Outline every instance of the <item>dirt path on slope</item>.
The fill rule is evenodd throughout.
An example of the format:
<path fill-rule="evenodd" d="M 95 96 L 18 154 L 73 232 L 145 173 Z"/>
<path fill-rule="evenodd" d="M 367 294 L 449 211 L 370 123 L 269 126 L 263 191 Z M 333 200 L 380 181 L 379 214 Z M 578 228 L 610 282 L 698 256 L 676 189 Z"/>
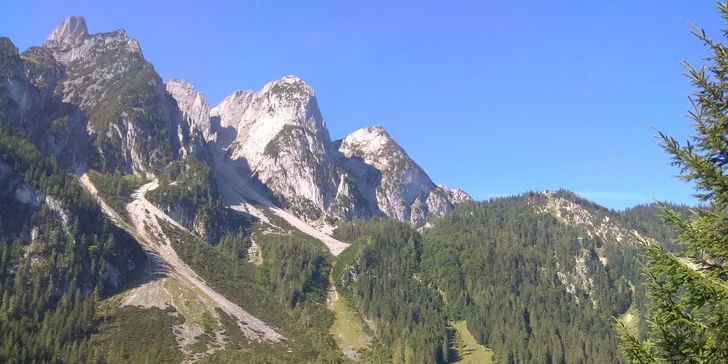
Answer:
<path fill-rule="evenodd" d="M 145 249 L 156 256 L 165 264 L 165 268 L 169 274 L 176 276 L 191 284 L 211 300 L 214 305 L 236 320 L 244 335 L 252 340 L 262 341 L 279 342 L 283 337 L 262 321 L 244 310 L 207 285 L 188 265 L 181 260 L 171 245 L 171 241 L 162 231 L 159 220 L 166 222 L 186 232 L 186 229 L 165 214 L 145 198 L 145 192 L 157 188 L 157 182 L 153 181 L 142 186 L 132 194 L 133 201 L 127 205 L 129 216 L 138 236 L 140 236 Z"/>
<path fill-rule="evenodd" d="M 308 235 L 322 242 L 330 251 L 334 256 L 338 256 L 349 244 L 338 240 L 318 230 L 289 212 L 278 207 L 266 198 L 244 183 L 243 180 L 232 167 L 227 164 L 222 156 L 215 157 L 215 174 L 220 185 L 226 203 L 235 210 L 240 210 L 234 206 L 244 204 L 238 201 L 253 201 L 267 208 L 272 212 L 283 219 L 295 228 Z"/>

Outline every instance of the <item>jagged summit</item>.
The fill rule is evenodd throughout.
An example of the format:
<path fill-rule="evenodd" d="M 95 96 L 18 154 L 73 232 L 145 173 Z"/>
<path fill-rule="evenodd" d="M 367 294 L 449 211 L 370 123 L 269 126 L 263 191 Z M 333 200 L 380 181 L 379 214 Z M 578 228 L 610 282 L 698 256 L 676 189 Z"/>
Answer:
<path fill-rule="evenodd" d="M 98 53 L 102 52 L 106 49 L 122 49 L 137 56 L 144 58 L 138 40 L 129 38 L 125 29 L 118 29 L 114 31 L 99 33 L 89 34 L 85 19 L 79 16 L 71 16 L 65 20 L 51 32 L 46 41 L 42 46 L 53 51 L 56 58 L 62 63 L 68 63 L 86 59 L 93 57 L 92 53 Z"/>
<path fill-rule="evenodd" d="M 57 42 L 72 45 L 79 44 L 89 37 L 88 29 L 84 18 L 79 16 L 70 16 L 51 32 L 47 39 L 48 42 Z"/>
<path fill-rule="evenodd" d="M 383 126 L 378 125 L 376 126 L 364 127 L 353 132 L 344 138 L 342 141 L 346 140 L 350 142 L 359 141 L 368 141 L 376 138 L 380 138 L 384 141 L 388 141 L 392 139 L 388 132 L 387 132 Z"/>
<path fill-rule="evenodd" d="M 267 84 L 299 84 L 310 89 L 313 91 L 309 85 L 303 80 L 300 78 L 294 75 L 287 75 L 278 80 L 272 81 Z"/>
<path fill-rule="evenodd" d="M 340 143 L 339 150 L 347 157 L 357 156 L 363 158 L 366 163 L 376 166 L 379 169 L 387 169 L 393 164 L 404 164 L 407 169 L 419 169 L 397 142 L 396 143 L 385 129 L 381 126 L 375 126 L 373 127 L 367 127 L 357 130 L 346 137 Z"/>
<path fill-rule="evenodd" d="M 152 65 L 145 60 L 138 42 L 129 38 L 125 29 L 90 34 L 85 19 L 78 16 L 72 16 L 65 20 L 51 32 L 47 40 L 39 47 L 32 47 L 22 53 L 23 58 L 29 61 L 28 75 L 33 86 L 40 86 L 40 94 L 34 98 L 34 108 L 48 108 L 48 104 L 62 103 L 50 109 L 62 111 L 68 115 L 53 114 L 38 116 L 52 120 L 67 120 L 56 133 L 47 137 L 38 136 L 38 140 L 43 140 L 54 153 L 71 153 L 66 159 L 81 171 L 85 163 L 102 163 L 109 168 L 143 174 L 157 172 L 189 139 L 179 140 L 169 132 L 177 128 L 176 116 L 179 112 L 167 94 L 164 84 Z M 73 105 L 79 112 L 74 112 L 64 105 Z M 95 150 L 96 154 L 89 156 L 89 149 Z"/>
<path fill-rule="evenodd" d="M 230 160 L 245 178 L 300 217 L 310 221 L 332 221 L 357 217 L 385 216 L 411 222 L 420 227 L 429 219 L 444 214 L 458 202 L 468 198 L 466 194 L 436 186 L 423 170 L 416 164 L 382 126 L 362 128 L 336 143 L 332 143 L 326 122 L 319 108 L 314 89 L 299 77 L 291 74 L 268 83 L 257 91 L 237 90 L 213 107 L 193 85 L 180 79 L 172 79 L 163 83 L 149 63 L 145 61 L 138 44 L 123 29 L 89 35 L 84 18 L 71 16 L 54 30 L 38 53 L 47 52 L 63 66 L 66 74 L 52 90 L 63 90 L 64 102 L 73 102 L 89 113 L 88 132 L 97 139 L 93 144 L 109 165 L 119 165 L 125 172 L 146 173 L 159 167 L 146 161 L 146 151 L 157 149 L 149 140 L 169 141 L 169 147 L 159 148 L 158 152 L 171 151 L 166 157 L 182 158 L 196 154 L 209 146 L 225 153 L 221 161 Z M 145 94 L 145 109 L 138 109 L 118 92 L 122 87 L 132 95 Z M 121 119 L 96 110 L 124 110 Z"/>
<path fill-rule="evenodd" d="M 197 92 L 193 85 L 180 79 L 172 79 L 165 83 L 167 92 L 176 100 L 177 105 L 183 116 L 188 119 L 186 124 L 190 125 L 194 129 L 202 135 L 205 140 L 212 140 L 210 120 L 210 108 L 205 96 L 201 93 Z"/>
<path fill-rule="evenodd" d="M 176 79 L 171 79 L 167 81 L 166 82 L 167 86 L 174 85 L 176 88 L 189 90 L 193 93 L 196 93 L 195 89 L 193 85 L 181 79 L 178 79 L 174 78 Z"/>
<path fill-rule="evenodd" d="M 365 127 L 357 130 L 353 132 L 342 140 L 341 139 L 342 143 L 344 139 L 366 139 L 380 137 L 387 139 L 391 139 L 391 137 L 384 127 L 380 125 Z"/>
<path fill-rule="evenodd" d="M 237 90 L 213 107 L 210 112 L 212 117 L 219 118 L 220 125 L 223 127 L 232 127 L 236 129 L 247 129 L 249 121 L 243 120 L 245 112 L 252 105 L 262 103 L 275 104 L 283 107 L 296 106 L 290 104 L 295 104 L 306 107 L 312 100 L 315 106 L 315 94 L 312 88 L 304 80 L 292 75 L 288 75 L 278 80 L 269 82 L 259 91 L 245 90 Z M 265 108 L 266 111 L 275 111 L 276 107 Z M 289 121 L 296 119 L 288 117 Z"/>
<path fill-rule="evenodd" d="M 166 87 L 168 91 L 176 99 L 178 103 L 194 103 L 201 106 L 202 104 L 207 105 L 206 97 L 201 93 L 197 92 L 193 85 L 181 79 L 172 79 L 165 82 Z M 186 109 L 186 106 L 180 105 L 181 108 Z"/>
<path fill-rule="evenodd" d="M 472 201 L 473 199 L 469 194 L 458 188 L 449 188 L 443 184 L 438 184 L 438 187 L 444 191 L 446 191 L 448 195 L 451 202 L 457 204 L 466 201 Z"/>
<path fill-rule="evenodd" d="M 260 93 L 263 94 L 270 94 L 280 97 L 285 100 L 293 102 L 306 102 L 311 100 L 315 100 L 315 94 L 313 88 L 301 79 L 293 75 L 289 75 L 275 81 L 270 82 L 264 86 Z"/>
<path fill-rule="evenodd" d="M 298 77 L 294 75 L 287 75 L 277 81 L 272 81 L 275 82 L 283 82 L 290 83 L 301 82 L 305 83 L 303 80 Z"/>

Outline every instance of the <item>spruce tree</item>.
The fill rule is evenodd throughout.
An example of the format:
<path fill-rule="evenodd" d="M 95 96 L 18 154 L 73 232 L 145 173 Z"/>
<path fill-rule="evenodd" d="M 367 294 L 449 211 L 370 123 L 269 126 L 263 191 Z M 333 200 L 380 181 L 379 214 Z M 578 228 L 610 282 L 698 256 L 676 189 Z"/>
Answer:
<path fill-rule="evenodd" d="M 695 90 L 689 97 L 693 107 L 686 116 L 693 121 L 695 132 L 684 145 L 658 131 L 661 146 L 671 157 L 671 164 L 680 168 L 680 179 L 693 184 L 702 207 L 694 209 L 689 219 L 683 219 L 680 214 L 661 204 L 663 219 L 678 235 L 677 242 L 683 245 L 685 252 L 678 255 L 668 252 L 649 238 L 637 238 L 643 246 L 645 285 L 650 300 L 648 315 L 649 330 L 644 341 L 622 324 L 618 324 L 622 340 L 621 346 L 627 358 L 634 363 L 728 363 L 728 267 L 725 263 L 728 258 L 728 103 L 728 47 L 707 37 L 704 31 L 693 26 L 692 33 L 706 45 L 710 55 L 704 59 L 706 65 L 696 68 L 685 62 L 686 74 Z M 716 8 L 728 24 L 728 4 L 718 3 Z M 728 38 L 728 30 L 723 30 L 723 36 Z"/>

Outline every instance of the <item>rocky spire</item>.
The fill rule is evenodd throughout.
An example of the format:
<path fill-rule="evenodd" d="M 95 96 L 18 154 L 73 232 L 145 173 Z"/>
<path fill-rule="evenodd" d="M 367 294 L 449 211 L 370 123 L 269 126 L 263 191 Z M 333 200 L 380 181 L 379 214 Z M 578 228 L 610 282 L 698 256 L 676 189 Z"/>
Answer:
<path fill-rule="evenodd" d="M 176 101 L 180 110 L 187 118 L 191 126 L 203 135 L 206 140 L 210 140 L 211 135 L 210 124 L 210 108 L 203 93 L 198 93 L 192 85 L 182 80 L 177 79 L 173 79 L 166 82 L 166 89 Z"/>
<path fill-rule="evenodd" d="M 89 36 L 88 29 L 84 18 L 77 16 L 71 16 L 61 23 L 57 28 L 52 31 L 47 40 L 49 42 L 55 42 L 73 45 L 81 43 Z"/>

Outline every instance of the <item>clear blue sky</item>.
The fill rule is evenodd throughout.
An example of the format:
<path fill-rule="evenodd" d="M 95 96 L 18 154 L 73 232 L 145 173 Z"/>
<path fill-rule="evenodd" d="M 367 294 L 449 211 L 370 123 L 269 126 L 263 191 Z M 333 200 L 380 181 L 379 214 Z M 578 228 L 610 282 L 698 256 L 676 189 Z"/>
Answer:
<path fill-rule="evenodd" d="M 334 140 L 359 128 L 381 124 L 429 174 L 435 182 L 464 189 L 479 199 L 534 190 L 567 188 L 608 207 L 619 209 L 654 198 L 679 202 L 691 202 L 691 188 L 670 176 L 678 172 L 667 164 L 668 158 L 658 146 L 651 124 L 683 141 L 691 131 L 688 120 L 682 117 L 689 105 L 686 96 L 691 90 L 679 61 L 698 62 L 706 53 L 700 42 L 689 34 L 688 20 L 704 28 L 717 39 L 722 21 L 709 1 L 259 1 L 156 1 L 1 1 L 0 6 L 0 35 L 9 36 L 21 50 L 44 41 L 50 31 L 69 15 L 84 15 L 92 33 L 125 28 L 130 36 L 139 40 L 145 55 L 164 79 L 180 78 L 190 82 L 214 104 L 237 89 L 259 89 L 267 82 L 293 73 L 313 86 Z"/>

